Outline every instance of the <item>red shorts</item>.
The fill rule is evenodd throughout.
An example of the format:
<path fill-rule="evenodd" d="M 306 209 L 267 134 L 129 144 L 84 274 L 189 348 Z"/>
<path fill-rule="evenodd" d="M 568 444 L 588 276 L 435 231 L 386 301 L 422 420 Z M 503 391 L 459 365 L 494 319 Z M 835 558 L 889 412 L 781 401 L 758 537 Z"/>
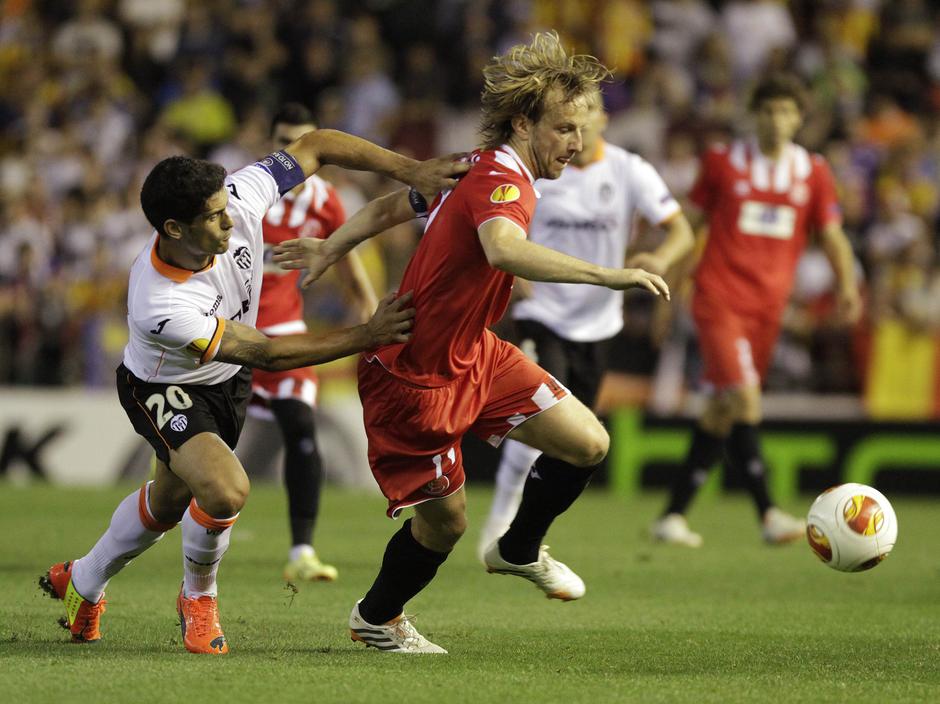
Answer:
<path fill-rule="evenodd" d="M 509 432 L 528 419 L 555 405 L 569 394 L 568 390 L 544 370 L 524 356 L 520 349 L 494 336 L 476 366 L 459 378 L 442 387 L 423 387 L 414 385 L 388 372 L 377 360 L 371 363 L 360 357 L 358 369 L 360 394 L 364 411 L 364 422 L 369 442 L 369 461 L 374 475 L 389 504 L 387 514 L 394 519 L 403 508 L 453 494 L 463 486 L 465 478 L 461 452 L 461 438 L 468 430 L 497 447 Z"/>
<path fill-rule="evenodd" d="M 769 366 L 780 328 L 780 317 L 763 317 L 736 313 L 727 306 L 696 291 L 693 301 L 692 312 L 698 333 L 699 346 L 704 365 L 703 381 L 716 389 L 743 386 L 759 386 Z"/>
<path fill-rule="evenodd" d="M 266 408 L 270 399 L 294 399 L 302 401 L 313 407 L 316 403 L 318 384 L 318 379 L 313 366 L 295 369 L 276 372 L 270 372 L 254 369 L 252 373 L 252 390 L 253 394 L 252 403 Z"/>

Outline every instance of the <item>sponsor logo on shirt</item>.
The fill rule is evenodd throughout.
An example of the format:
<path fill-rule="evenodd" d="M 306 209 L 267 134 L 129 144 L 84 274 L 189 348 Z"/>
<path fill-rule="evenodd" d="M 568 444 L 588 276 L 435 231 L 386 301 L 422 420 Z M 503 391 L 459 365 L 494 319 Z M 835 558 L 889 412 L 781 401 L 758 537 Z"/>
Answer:
<path fill-rule="evenodd" d="M 213 304 L 210 309 L 207 313 L 207 317 L 214 316 L 218 309 L 220 304 L 224 297 L 220 294 L 218 294 Z"/>
<path fill-rule="evenodd" d="M 546 227 L 558 230 L 595 231 L 611 231 L 617 227 L 616 219 L 612 217 L 606 218 L 597 218 L 589 220 L 568 220 L 560 218 L 555 218 L 549 219 L 546 223 Z"/>
<path fill-rule="evenodd" d="M 491 193 L 490 200 L 494 203 L 506 203 L 515 201 L 519 199 L 522 194 L 517 186 L 510 184 L 504 184 L 499 186 Z"/>

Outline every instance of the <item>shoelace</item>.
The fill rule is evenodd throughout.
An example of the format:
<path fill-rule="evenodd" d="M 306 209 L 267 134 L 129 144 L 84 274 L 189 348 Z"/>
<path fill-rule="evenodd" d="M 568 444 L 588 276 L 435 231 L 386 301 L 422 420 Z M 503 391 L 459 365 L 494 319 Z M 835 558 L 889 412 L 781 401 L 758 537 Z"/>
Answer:
<path fill-rule="evenodd" d="M 419 647 L 423 645 L 426 640 L 416 629 L 410 620 L 417 618 L 415 616 L 403 614 L 399 620 L 394 626 L 394 633 L 401 638 L 405 644 Z"/>
<path fill-rule="evenodd" d="M 209 597 L 204 596 L 196 600 L 189 600 L 193 602 L 193 609 L 196 613 L 192 624 L 197 635 L 202 636 L 206 635 L 210 630 L 211 626 L 218 622 L 217 608 L 216 602 Z"/>

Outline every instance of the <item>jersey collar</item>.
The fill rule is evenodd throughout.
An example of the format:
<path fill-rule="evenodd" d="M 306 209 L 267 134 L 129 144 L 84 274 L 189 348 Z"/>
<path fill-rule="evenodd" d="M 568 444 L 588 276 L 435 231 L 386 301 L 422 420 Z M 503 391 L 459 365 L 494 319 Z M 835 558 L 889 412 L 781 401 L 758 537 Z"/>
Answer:
<path fill-rule="evenodd" d="M 499 147 L 499 150 L 505 152 L 516 162 L 520 169 L 522 174 L 524 174 L 528 180 L 530 184 L 534 184 L 535 179 L 529 169 L 525 165 L 523 161 L 516 151 L 512 147 L 507 144 L 504 144 Z"/>
<path fill-rule="evenodd" d="M 163 276 L 177 283 L 182 283 L 188 280 L 193 274 L 202 272 L 212 268 L 216 260 L 215 255 L 207 266 L 197 271 L 180 268 L 172 265 L 162 260 L 158 254 L 158 248 L 159 236 L 157 236 L 154 241 L 151 251 L 150 261 L 155 270 Z"/>

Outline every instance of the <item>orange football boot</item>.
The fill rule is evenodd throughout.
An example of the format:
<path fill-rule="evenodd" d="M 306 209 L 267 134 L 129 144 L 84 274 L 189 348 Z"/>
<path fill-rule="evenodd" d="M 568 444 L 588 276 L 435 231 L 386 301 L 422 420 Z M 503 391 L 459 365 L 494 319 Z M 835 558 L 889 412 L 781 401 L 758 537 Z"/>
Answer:
<path fill-rule="evenodd" d="M 106 600 L 102 597 L 96 604 L 87 600 L 76 591 L 71 579 L 72 561 L 52 565 L 44 576 L 39 577 L 39 585 L 51 598 L 63 600 L 66 608 L 66 616 L 59 620 L 60 625 L 69 630 L 73 642 L 82 643 L 93 643 L 101 640 L 101 634 L 99 629 L 100 617 L 105 611 Z"/>
<path fill-rule="evenodd" d="M 177 608 L 184 645 L 189 652 L 211 654 L 226 654 L 229 650 L 220 622 L 216 598 L 206 595 L 193 599 L 184 597 L 182 585 L 177 601 Z"/>

